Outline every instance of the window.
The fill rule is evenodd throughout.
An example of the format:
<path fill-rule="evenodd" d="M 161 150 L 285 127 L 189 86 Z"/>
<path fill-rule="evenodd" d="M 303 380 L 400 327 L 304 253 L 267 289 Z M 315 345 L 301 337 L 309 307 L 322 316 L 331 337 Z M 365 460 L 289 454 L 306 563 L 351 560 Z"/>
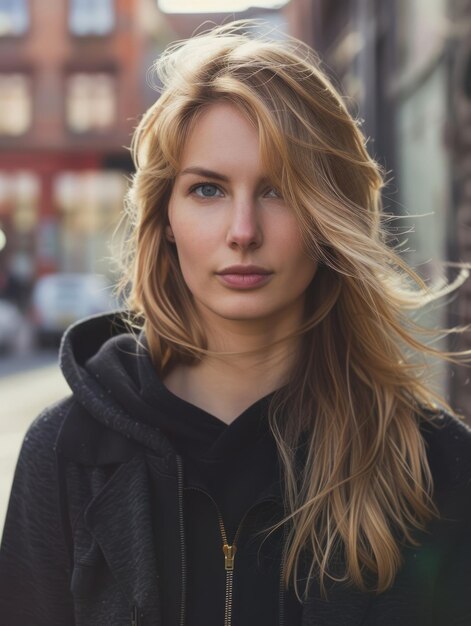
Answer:
<path fill-rule="evenodd" d="M 27 0 L 0 0 L 0 36 L 21 35 L 28 29 L 29 23 L 29 17 L 28 13 Z"/>
<path fill-rule="evenodd" d="M 54 180 L 53 191 L 55 204 L 57 208 L 60 225 L 59 238 L 59 246 L 62 271 L 79 271 L 109 274 L 111 268 L 109 264 L 110 251 L 117 252 L 109 246 L 120 243 L 113 238 L 110 243 L 110 233 L 114 231 L 120 220 L 124 195 L 127 187 L 126 179 L 123 173 L 115 171 L 65 171 L 58 174 Z"/>
<path fill-rule="evenodd" d="M 5 172 L 0 170 L 0 253 L 3 246 L 8 248 L 8 253 L 0 260 L 0 289 L 2 296 L 11 298 L 22 307 L 27 304 L 29 285 L 33 278 L 35 270 L 35 260 L 36 236 L 40 204 L 41 182 L 37 174 L 26 170 Z"/>
<path fill-rule="evenodd" d="M 31 124 L 32 114 L 32 104 L 30 88 L 30 81 L 28 76 L 18 73 L 12 73 L 10 74 L 0 74 L 0 135 L 18 136 L 24 134 L 29 128 Z"/>
<path fill-rule="evenodd" d="M 112 75 L 104 73 L 76 73 L 69 76 L 67 80 L 66 97 L 66 116 L 68 127 L 72 132 L 81 133 L 106 131 L 113 127 L 116 117 L 116 91 L 115 80 Z"/>
<path fill-rule="evenodd" d="M 114 0 L 69 0 L 69 24 L 70 32 L 77 36 L 97 35 L 99 36 L 108 34 L 113 30 L 115 18 L 114 11 Z"/>
<path fill-rule="evenodd" d="M 26 234 L 32 233 L 37 225 L 37 218 L 39 206 L 40 190 L 40 181 L 36 173 L 29 171 L 4 172 L 0 171 L 0 217 L 3 215 L 9 215 L 13 227 L 16 233 Z"/>

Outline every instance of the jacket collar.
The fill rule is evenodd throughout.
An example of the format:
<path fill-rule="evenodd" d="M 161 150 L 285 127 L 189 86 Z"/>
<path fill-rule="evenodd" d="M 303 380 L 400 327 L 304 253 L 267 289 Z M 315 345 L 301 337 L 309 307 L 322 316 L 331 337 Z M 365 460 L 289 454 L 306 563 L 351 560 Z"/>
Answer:
<path fill-rule="evenodd" d="M 151 515 L 151 495 L 149 491 L 148 471 L 145 454 L 137 454 L 119 467 L 105 485 L 91 501 L 84 512 L 84 525 L 100 549 L 114 577 L 130 603 L 138 606 L 148 618 L 157 617 L 160 613 L 158 586 L 158 572 L 154 547 L 154 539 Z"/>

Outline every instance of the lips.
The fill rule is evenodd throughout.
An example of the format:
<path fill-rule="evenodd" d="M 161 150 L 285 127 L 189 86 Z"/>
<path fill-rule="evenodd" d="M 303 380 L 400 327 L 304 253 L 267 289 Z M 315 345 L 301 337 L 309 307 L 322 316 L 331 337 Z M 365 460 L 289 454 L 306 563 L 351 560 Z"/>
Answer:
<path fill-rule="evenodd" d="M 267 275 L 272 274 L 272 272 L 262 267 L 254 265 L 233 265 L 235 266 L 230 266 L 217 273 L 221 275 Z"/>
<path fill-rule="evenodd" d="M 253 265 L 237 265 L 224 268 L 222 271 L 217 273 L 220 277 L 220 280 L 228 287 L 238 289 L 249 289 L 258 287 L 263 285 L 270 281 L 273 273 L 265 268 Z"/>

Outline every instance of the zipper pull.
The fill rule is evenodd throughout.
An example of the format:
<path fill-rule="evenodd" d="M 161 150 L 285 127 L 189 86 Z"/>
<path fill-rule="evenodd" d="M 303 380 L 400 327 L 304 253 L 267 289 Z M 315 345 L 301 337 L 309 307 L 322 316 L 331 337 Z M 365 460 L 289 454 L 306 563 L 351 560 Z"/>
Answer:
<path fill-rule="evenodd" d="M 131 617 L 131 626 L 139 626 L 139 615 L 137 606 L 134 605 L 132 608 Z"/>
<path fill-rule="evenodd" d="M 234 568 L 234 560 L 236 549 L 236 545 L 228 545 L 226 542 L 223 546 L 223 550 L 225 557 L 225 571 L 232 571 Z"/>

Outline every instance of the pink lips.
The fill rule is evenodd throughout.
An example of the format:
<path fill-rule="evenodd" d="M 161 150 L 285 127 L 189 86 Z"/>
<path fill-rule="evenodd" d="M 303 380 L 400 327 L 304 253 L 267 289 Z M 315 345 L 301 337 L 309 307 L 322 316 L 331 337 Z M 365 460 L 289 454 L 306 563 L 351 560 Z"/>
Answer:
<path fill-rule="evenodd" d="M 269 281 L 273 273 L 266 269 L 265 268 L 253 265 L 234 265 L 226 268 L 217 274 L 220 278 L 222 282 L 231 287 L 246 289 L 259 286 Z"/>

